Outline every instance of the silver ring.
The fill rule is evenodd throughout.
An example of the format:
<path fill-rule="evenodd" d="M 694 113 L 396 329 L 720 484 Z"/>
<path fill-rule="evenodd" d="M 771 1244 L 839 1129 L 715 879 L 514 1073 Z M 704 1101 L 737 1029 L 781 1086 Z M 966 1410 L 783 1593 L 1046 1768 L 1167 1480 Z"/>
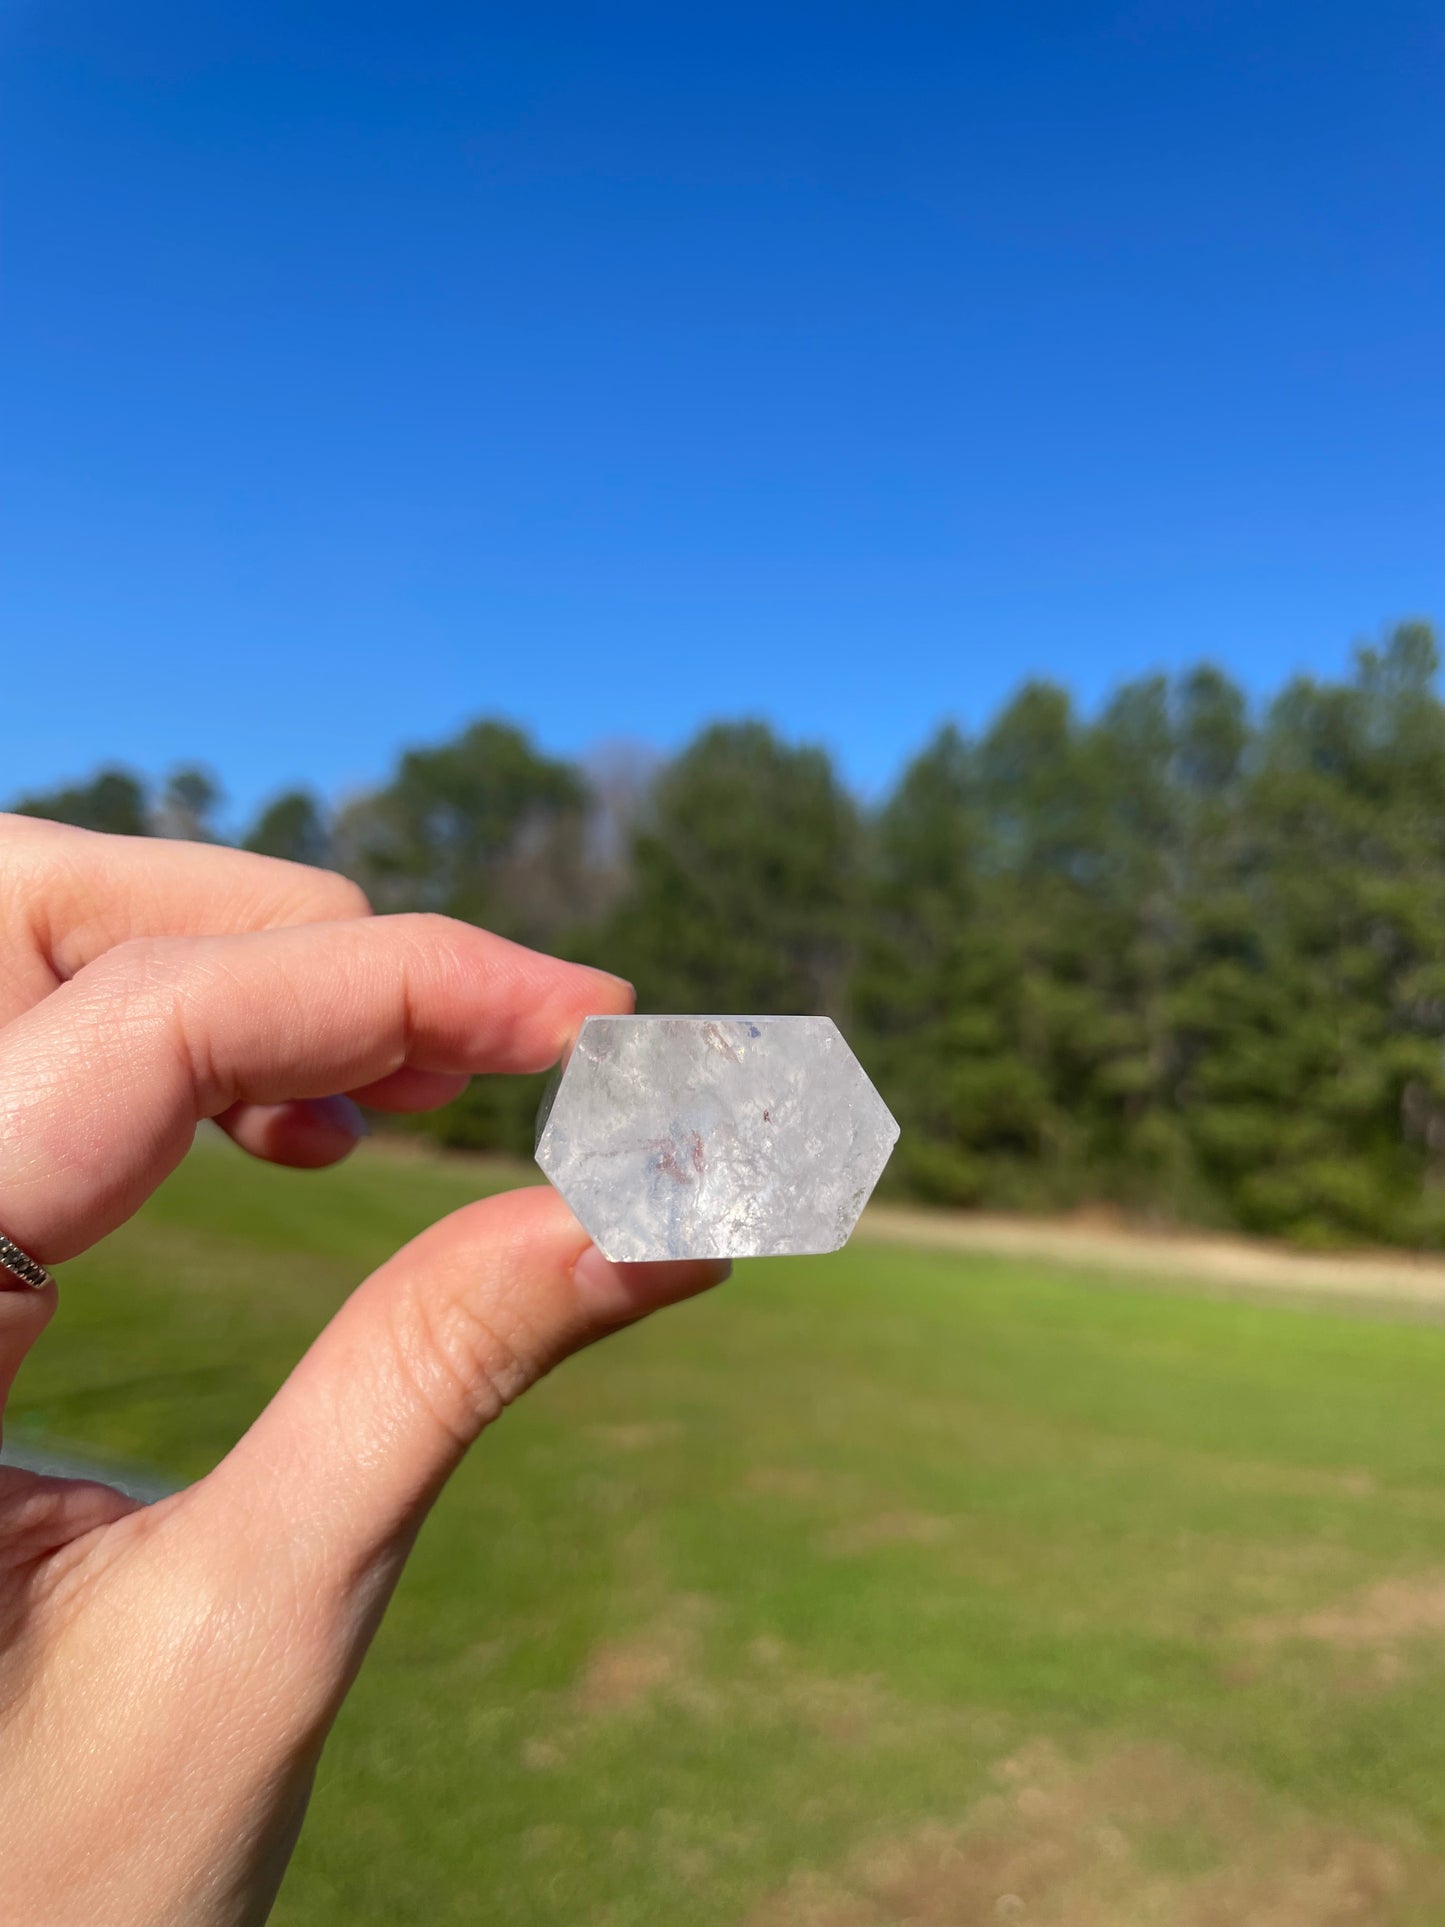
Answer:
<path fill-rule="evenodd" d="M 29 1289 L 42 1290 L 55 1282 L 49 1271 L 4 1234 L 0 1232 L 0 1267 Z"/>

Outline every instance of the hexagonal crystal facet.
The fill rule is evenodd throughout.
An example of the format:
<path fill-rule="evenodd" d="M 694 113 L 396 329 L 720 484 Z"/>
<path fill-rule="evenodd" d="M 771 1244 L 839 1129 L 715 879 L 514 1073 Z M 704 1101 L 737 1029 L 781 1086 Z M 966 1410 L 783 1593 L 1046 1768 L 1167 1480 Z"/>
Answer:
<path fill-rule="evenodd" d="M 822 1253 L 845 1243 L 897 1140 L 898 1126 L 832 1021 L 823 1017 L 596 1016 L 587 1018 L 538 1118 L 537 1161 L 603 1253 L 613 1261 Z"/>

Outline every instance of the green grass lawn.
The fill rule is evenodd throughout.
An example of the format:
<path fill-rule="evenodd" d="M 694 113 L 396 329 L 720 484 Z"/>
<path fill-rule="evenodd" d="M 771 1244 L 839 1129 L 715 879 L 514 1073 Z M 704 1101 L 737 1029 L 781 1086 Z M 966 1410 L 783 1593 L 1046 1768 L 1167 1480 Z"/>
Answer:
<path fill-rule="evenodd" d="M 1024 1262 L 858 1246 L 832 1259 L 744 1264 L 728 1287 L 569 1363 L 485 1438 L 438 1507 L 323 1763 L 311 1819 L 275 1918 L 290 1927 L 498 1922 L 511 1927 L 883 1927 L 1043 1921 L 1074 1927 L 1440 1922 L 1445 1905 L 1445 1329 L 1416 1318 L 1157 1289 Z M 62 1313 L 18 1384 L 11 1428 L 195 1476 L 223 1453 L 362 1271 L 427 1221 L 488 1187 L 485 1172 L 369 1153 L 322 1177 L 273 1172 L 206 1142 L 136 1222 L 65 1272 Z"/>

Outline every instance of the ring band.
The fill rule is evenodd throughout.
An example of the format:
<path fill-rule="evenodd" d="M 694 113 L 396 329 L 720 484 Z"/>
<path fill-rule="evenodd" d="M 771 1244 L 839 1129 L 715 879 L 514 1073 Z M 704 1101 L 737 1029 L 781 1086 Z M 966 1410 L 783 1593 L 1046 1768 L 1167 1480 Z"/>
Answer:
<path fill-rule="evenodd" d="M 51 1273 L 41 1264 L 5 1235 L 0 1232 L 0 1267 L 27 1288 L 40 1291 L 55 1282 Z"/>

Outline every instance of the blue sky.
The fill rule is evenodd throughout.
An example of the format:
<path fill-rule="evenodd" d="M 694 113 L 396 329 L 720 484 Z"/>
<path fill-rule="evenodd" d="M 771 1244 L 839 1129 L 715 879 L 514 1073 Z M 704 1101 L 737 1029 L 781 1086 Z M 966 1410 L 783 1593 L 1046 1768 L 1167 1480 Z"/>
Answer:
<path fill-rule="evenodd" d="M 381 776 L 399 745 L 436 739 L 483 710 L 512 716 L 563 753 L 621 736 L 671 748 L 712 715 L 753 713 L 834 748 L 851 780 L 875 793 L 943 716 L 977 726 L 1026 673 L 1062 678 L 1091 704 L 1120 678 L 1212 656 L 1261 693 L 1297 668 L 1339 673 L 1355 639 L 1399 614 L 1444 612 L 1445 13 L 1429 6 L 1194 3 L 747 5 L 162 4 L 35 0 L 0 11 L 4 204 L 0 244 L 0 652 L 8 726 L 4 790 L 52 782 L 117 756 L 154 773 L 185 757 L 216 768 L 240 812 L 299 777 L 334 795 Z"/>

